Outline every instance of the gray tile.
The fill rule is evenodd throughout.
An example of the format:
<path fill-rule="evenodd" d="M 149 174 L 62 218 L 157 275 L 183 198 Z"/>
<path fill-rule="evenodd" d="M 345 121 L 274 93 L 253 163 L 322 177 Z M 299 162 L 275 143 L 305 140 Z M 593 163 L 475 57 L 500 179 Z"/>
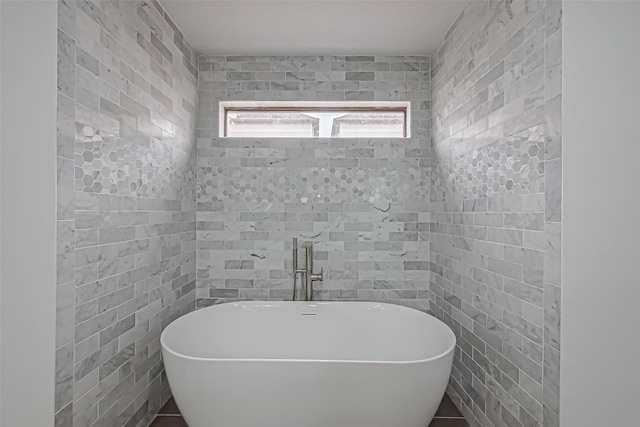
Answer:
<path fill-rule="evenodd" d="M 375 78 L 375 73 L 373 72 L 351 72 L 347 71 L 345 75 L 345 78 L 348 82 L 349 80 L 364 81 L 373 81 Z"/>
<path fill-rule="evenodd" d="M 58 285 L 56 295 L 56 347 L 59 347 L 74 340 L 74 313 L 75 285 L 74 281 Z"/>
<path fill-rule="evenodd" d="M 544 289 L 544 342 L 556 350 L 560 350 L 560 334 L 561 312 L 561 291 L 559 287 L 549 284 L 545 284 Z"/>
<path fill-rule="evenodd" d="M 544 376 L 543 387 L 544 405 L 557 414 L 559 413 L 559 406 L 560 368 L 560 355 L 559 351 L 545 345 L 544 352 Z"/>
<path fill-rule="evenodd" d="M 71 342 L 56 350 L 56 357 L 55 392 L 55 411 L 57 412 L 72 402 L 73 394 L 73 343 Z"/>
<path fill-rule="evenodd" d="M 562 181 L 562 164 L 561 159 L 553 159 L 555 160 L 546 161 L 545 166 L 545 220 L 552 222 L 560 222 L 562 218 L 561 212 L 562 196 L 562 189 L 561 185 Z"/>
<path fill-rule="evenodd" d="M 74 223 L 73 221 L 57 221 L 57 266 L 56 270 L 57 274 L 57 283 L 59 284 L 72 281 L 74 280 L 75 259 L 74 252 L 75 248 Z"/>
<path fill-rule="evenodd" d="M 548 222 L 545 226 L 545 234 L 546 240 L 544 266 L 544 281 L 554 285 L 559 286 L 561 282 L 561 224 Z"/>
<path fill-rule="evenodd" d="M 158 50 L 169 62 L 173 62 L 173 55 L 168 47 L 153 33 L 151 33 L 151 44 L 158 49 Z"/>

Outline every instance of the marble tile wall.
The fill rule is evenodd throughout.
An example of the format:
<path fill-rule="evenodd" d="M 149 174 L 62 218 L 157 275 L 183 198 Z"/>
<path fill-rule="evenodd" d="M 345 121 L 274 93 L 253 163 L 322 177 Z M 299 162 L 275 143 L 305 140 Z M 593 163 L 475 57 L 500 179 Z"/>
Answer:
<path fill-rule="evenodd" d="M 145 426 L 170 395 L 162 364 L 159 339 L 161 330 L 169 321 L 195 308 L 195 166 L 196 162 L 195 123 L 197 99 L 196 57 L 181 33 L 156 1 L 124 1 L 60 0 L 58 42 L 58 167 L 57 184 L 58 210 L 57 329 L 55 417 L 57 427 Z"/>
<path fill-rule="evenodd" d="M 431 275 L 430 290 L 431 310 L 453 328 L 458 338 L 450 390 L 471 424 L 486 427 L 555 427 L 559 422 L 561 178 L 561 1 L 471 1 L 448 32 L 433 61 L 433 134 L 431 164 Z"/>
<path fill-rule="evenodd" d="M 319 299 L 378 300 L 395 302 L 426 310 L 428 306 L 429 250 L 430 93 L 430 57 L 321 56 L 308 57 L 200 56 L 199 64 L 197 199 L 197 306 L 201 306 L 242 299 L 290 299 L 292 295 L 291 238 L 314 242 L 316 270 L 324 266 L 324 282 L 315 282 L 314 298 Z M 348 100 L 411 101 L 412 139 L 315 139 L 219 138 L 218 102 L 233 100 L 343 101 Z"/>

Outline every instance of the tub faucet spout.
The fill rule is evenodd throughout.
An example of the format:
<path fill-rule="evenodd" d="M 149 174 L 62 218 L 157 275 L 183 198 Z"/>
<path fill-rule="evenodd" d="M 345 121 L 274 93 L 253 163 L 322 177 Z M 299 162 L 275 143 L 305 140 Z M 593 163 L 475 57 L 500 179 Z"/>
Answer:
<path fill-rule="evenodd" d="M 313 246 L 311 242 L 307 242 L 304 244 L 305 252 L 305 263 L 304 284 L 304 292 L 306 301 L 313 301 L 313 285 L 312 287 L 314 281 L 323 281 L 323 267 L 319 274 L 313 274 Z"/>

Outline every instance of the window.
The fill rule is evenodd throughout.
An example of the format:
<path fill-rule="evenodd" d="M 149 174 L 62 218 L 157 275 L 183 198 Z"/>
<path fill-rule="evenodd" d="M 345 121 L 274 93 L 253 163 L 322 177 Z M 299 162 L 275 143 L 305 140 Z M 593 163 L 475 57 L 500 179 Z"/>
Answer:
<path fill-rule="evenodd" d="M 317 138 L 400 138 L 409 137 L 409 102 L 253 102 L 220 102 L 220 136 L 228 137 Z"/>

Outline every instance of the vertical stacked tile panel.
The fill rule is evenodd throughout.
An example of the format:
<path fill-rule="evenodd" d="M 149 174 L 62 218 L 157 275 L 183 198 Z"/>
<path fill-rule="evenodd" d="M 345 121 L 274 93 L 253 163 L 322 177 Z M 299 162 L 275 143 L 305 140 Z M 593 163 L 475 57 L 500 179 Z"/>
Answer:
<path fill-rule="evenodd" d="M 561 1 L 519 1 L 507 2 L 479 1 L 469 3 L 447 34 L 433 62 L 433 131 L 431 197 L 431 310 L 454 329 L 458 339 L 450 390 L 472 425 L 493 426 L 558 427 L 559 387 L 561 181 Z"/>
<path fill-rule="evenodd" d="M 315 298 L 325 300 L 375 300 L 395 302 L 426 310 L 428 306 L 429 248 L 429 223 L 430 89 L 430 57 L 326 56 L 305 57 L 201 56 L 199 63 L 197 226 L 198 255 L 197 268 L 197 305 L 204 306 L 227 301 L 250 299 L 292 299 L 291 238 L 314 242 L 316 269 L 324 267 L 325 281 L 315 283 Z M 411 139 L 319 139 L 219 138 L 219 101 L 283 101 L 411 101 Z"/>
<path fill-rule="evenodd" d="M 146 426 L 170 394 L 162 365 L 159 339 L 162 328 L 171 320 L 195 307 L 195 122 L 197 99 L 197 59 L 182 34 L 156 1 L 105 2 L 60 0 L 58 43 L 58 229 L 56 393 L 56 426 Z"/>

